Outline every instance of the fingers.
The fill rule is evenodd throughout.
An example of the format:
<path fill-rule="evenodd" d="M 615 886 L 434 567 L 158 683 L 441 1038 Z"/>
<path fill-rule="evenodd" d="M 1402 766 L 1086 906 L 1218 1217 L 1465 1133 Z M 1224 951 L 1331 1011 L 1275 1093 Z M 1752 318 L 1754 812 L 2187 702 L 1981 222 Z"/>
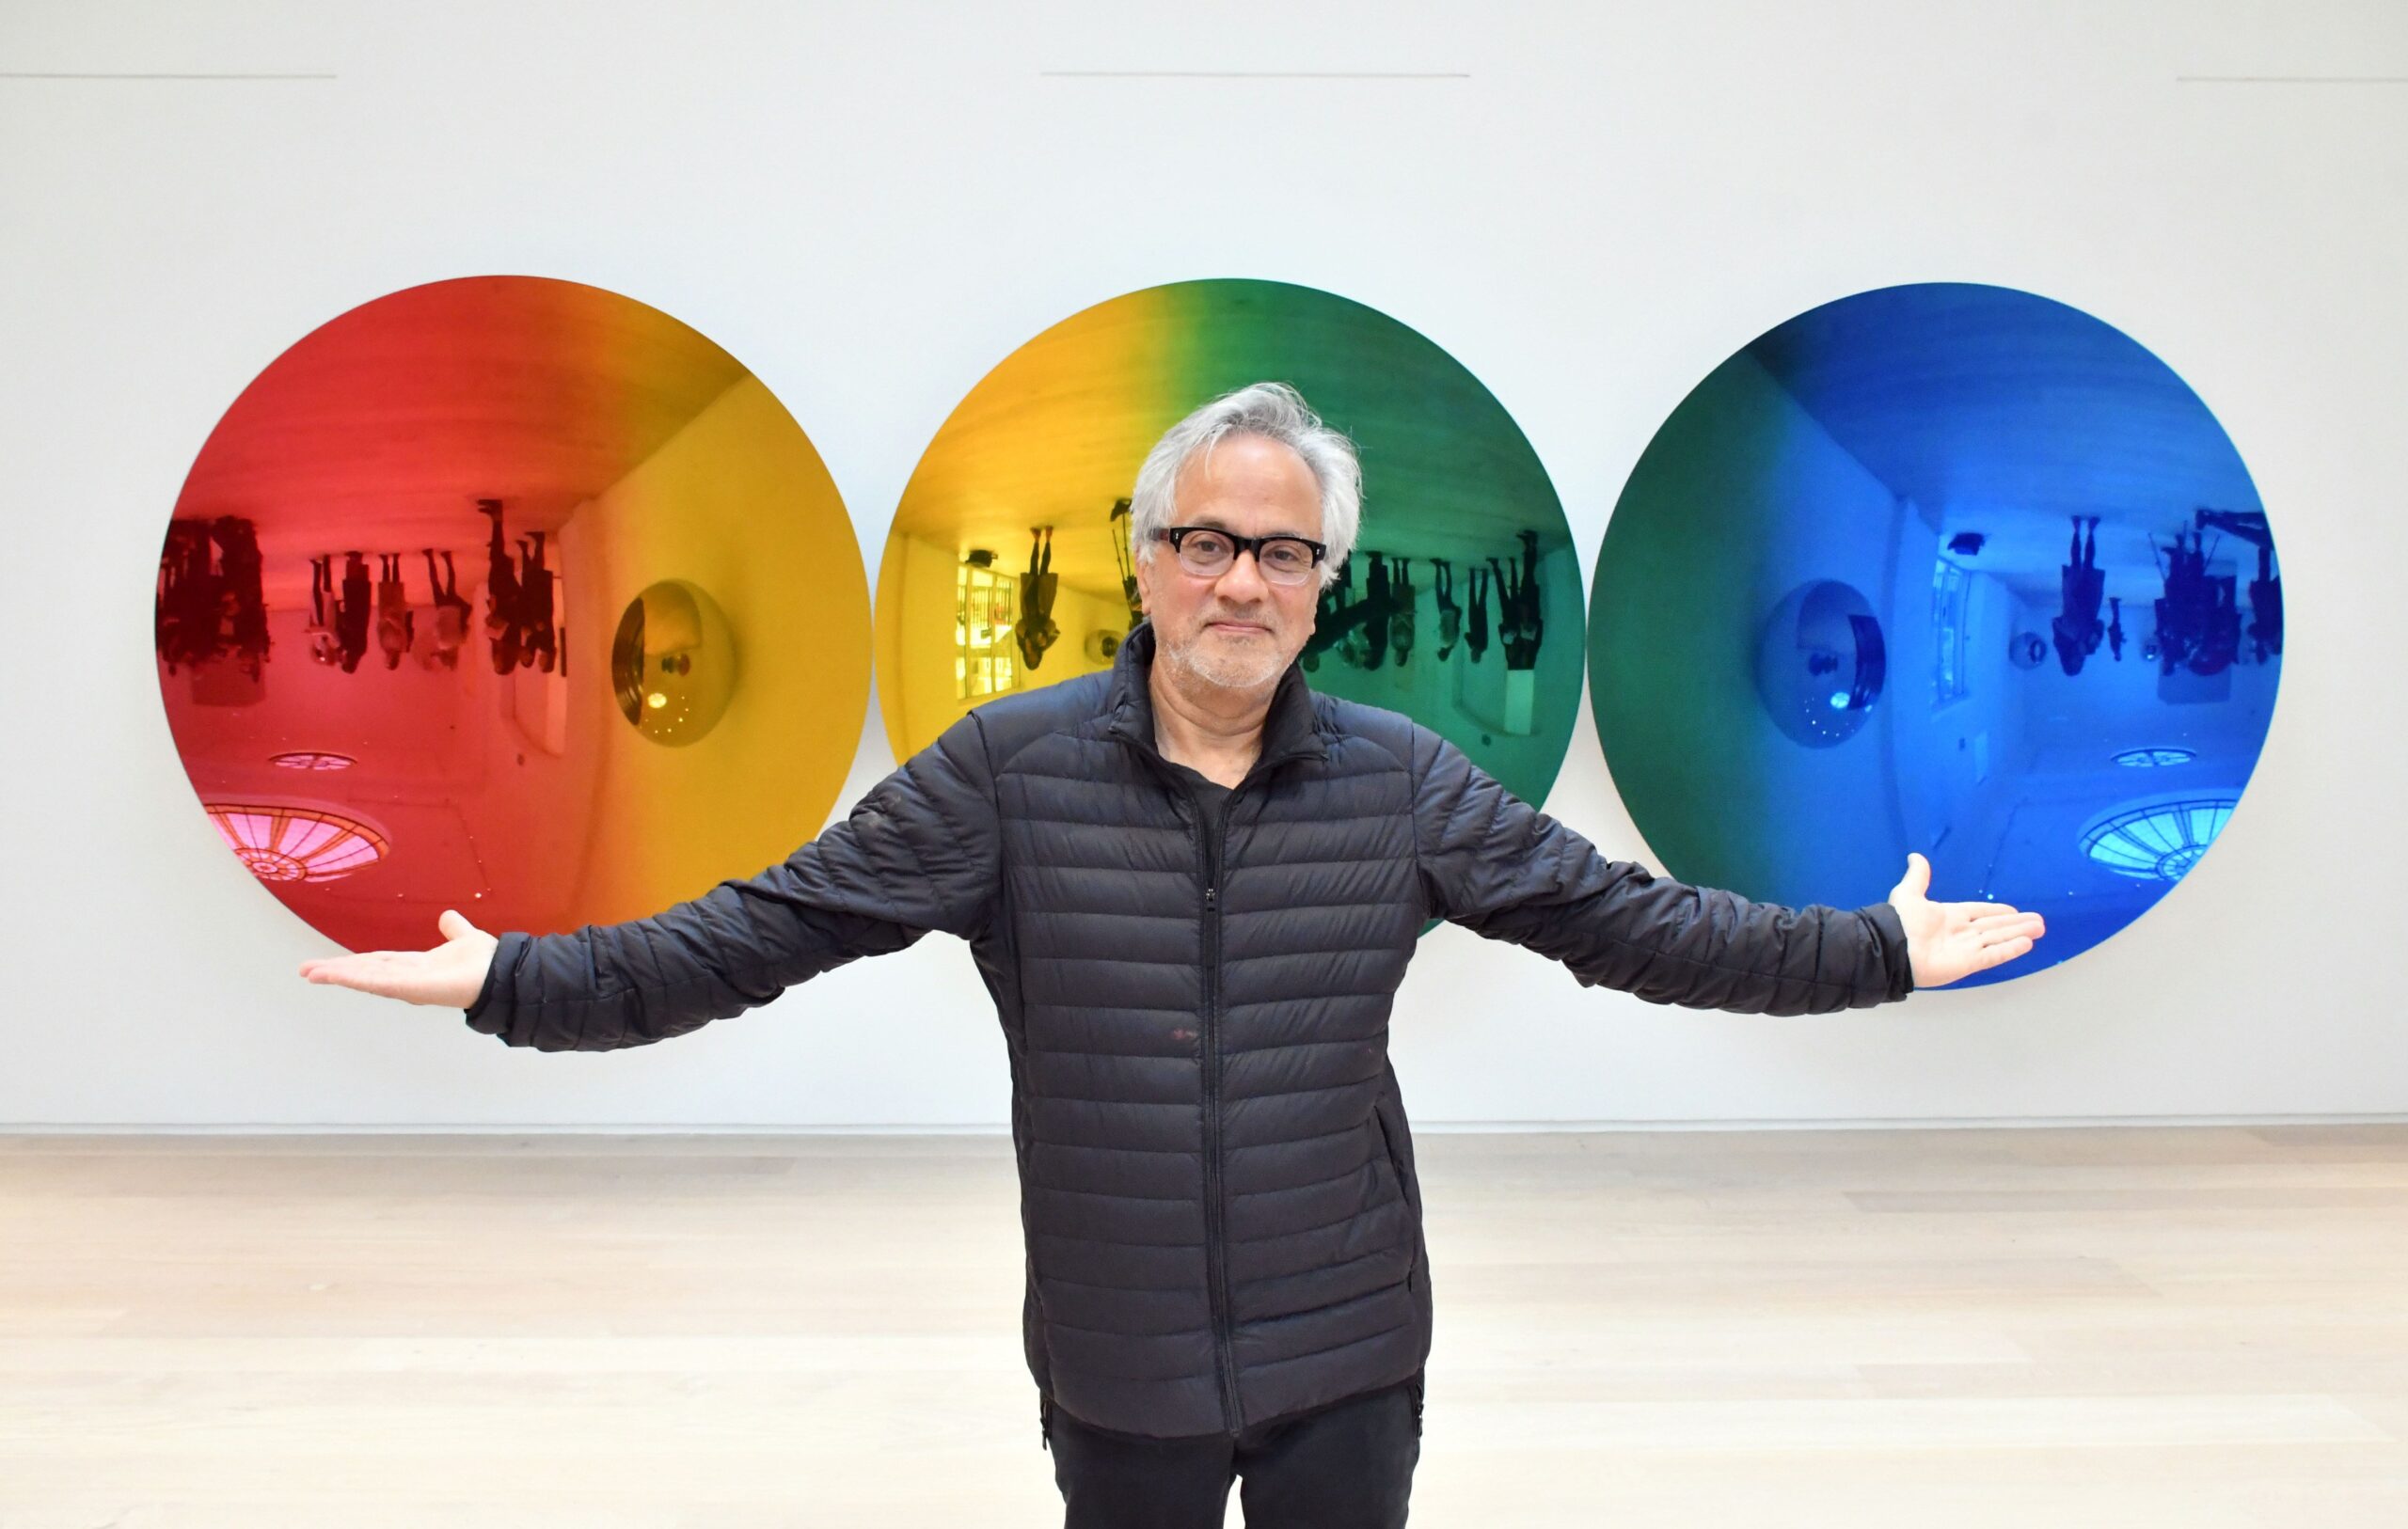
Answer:
<path fill-rule="evenodd" d="M 1993 968 L 2027 954 L 2035 947 L 2031 938 L 2021 938 L 1984 948 L 1980 954 L 1983 969 Z"/>
<path fill-rule="evenodd" d="M 379 996 L 390 996 L 390 969 L 351 958 L 347 960 L 318 963 L 303 975 L 314 985 L 337 985 Z"/>
<path fill-rule="evenodd" d="M 1965 920 L 1965 926 L 1977 932 L 2023 931 L 2027 929 L 2036 934 L 2043 931 L 2046 925 L 2040 914 L 2010 910 L 2005 912 L 1977 916 Z"/>
<path fill-rule="evenodd" d="M 384 997 L 404 997 L 419 972 L 415 969 L 420 952 L 372 951 L 304 962 L 300 971 L 305 980 L 316 985 L 338 985 Z"/>

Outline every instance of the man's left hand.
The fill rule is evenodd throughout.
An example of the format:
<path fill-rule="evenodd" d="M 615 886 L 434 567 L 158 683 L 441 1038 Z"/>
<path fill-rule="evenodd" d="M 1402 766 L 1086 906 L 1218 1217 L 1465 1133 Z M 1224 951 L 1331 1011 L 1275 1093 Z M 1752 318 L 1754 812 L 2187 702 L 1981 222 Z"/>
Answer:
<path fill-rule="evenodd" d="M 2041 916 L 1997 902 L 1934 903 L 1926 895 L 1932 872 L 1926 858 L 1910 852 L 1907 872 L 1889 897 L 1906 932 L 1915 988 L 1939 987 L 2028 954 L 2046 929 Z"/>

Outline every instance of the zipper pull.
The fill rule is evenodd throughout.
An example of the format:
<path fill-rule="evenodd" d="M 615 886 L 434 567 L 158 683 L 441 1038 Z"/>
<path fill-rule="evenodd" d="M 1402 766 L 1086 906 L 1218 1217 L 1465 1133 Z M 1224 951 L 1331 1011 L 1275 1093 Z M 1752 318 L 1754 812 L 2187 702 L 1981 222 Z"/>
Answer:
<path fill-rule="evenodd" d="M 1215 910 L 1216 905 L 1216 889 L 1209 886 L 1206 892 L 1206 907 L 1208 912 Z"/>

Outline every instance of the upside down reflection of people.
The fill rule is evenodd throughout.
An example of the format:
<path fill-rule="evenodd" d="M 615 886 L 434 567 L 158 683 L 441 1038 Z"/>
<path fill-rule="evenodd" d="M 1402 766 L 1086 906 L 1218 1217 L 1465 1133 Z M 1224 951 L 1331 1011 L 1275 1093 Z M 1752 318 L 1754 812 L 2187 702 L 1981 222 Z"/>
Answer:
<path fill-rule="evenodd" d="M 2241 622 L 2235 596 L 2237 575 L 2210 575 L 2202 531 L 2178 529 L 2163 570 L 2163 594 L 2155 602 L 2156 630 L 2161 675 L 2172 675 L 2178 665 L 2199 676 L 2211 676 L 2228 668 L 2240 652 Z"/>
<path fill-rule="evenodd" d="M 171 674 L 230 655 L 254 681 L 260 677 L 272 645 L 264 597 L 262 564 L 253 524 L 247 518 L 223 514 L 210 521 L 171 518 L 154 585 L 154 652 Z"/>
<path fill-rule="evenodd" d="M 2099 647 L 2107 628 L 2099 617 L 2106 575 L 2097 565 L 2097 530 L 2100 516 L 2086 517 L 2089 528 L 2087 542 L 2083 535 L 2084 517 L 2074 515 L 2070 560 L 2061 566 L 2061 609 L 2052 620 L 2052 640 L 2065 675 L 2079 675 L 2085 658 Z"/>
<path fill-rule="evenodd" d="M 1060 577 L 1051 568 L 1053 526 L 1031 527 L 1032 543 L 1028 568 L 1021 585 L 1019 616 L 1014 628 L 1015 640 L 1026 670 L 1037 670 L 1061 632 L 1053 616 Z"/>
<path fill-rule="evenodd" d="M 448 547 L 441 552 L 442 567 L 438 574 L 436 548 L 423 548 L 434 606 L 434 620 L 431 645 L 420 660 L 429 669 L 457 670 L 460 651 L 465 645 L 473 614 L 471 604 L 457 592 L 453 555 Z"/>
<path fill-rule="evenodd" d="M 518 556 L 514 563 L 504 526 L 504 505 L 499 498 L 479 498 L 477 512 L 490 517 L 487 549 L 487 610 L 484 624 L 493 671 L 503 676 L 521 667 L 538 667 L 547 673 L 564 664 L 555 623 L 555 575 L 546 563 L 547 532 L 539 528 L 517 539 Z"/>
<path fill-rule="evenodd" d="M 410 609 L 401 569 L 402 555 L 380 553 L 376 591 L 377 607 L 376 636 L 388 670 L 397 670 L 404 655 L 415 641 L 414 612 Z"/>
<path fill-rule="evenodd" d="M 1463 626 L 1463 611 L 1454 597 L 1453 571 L 1450 560 L 1433 557 L 1432 587 L 1438 615 L 1438 642 L 1435 656 L 1441 663 L 1448 659 L 1462 638 Z"/>
<path fill-rule="evenodd" d="M 1509 671 L 1532 670 L 1543 642 L 1544 616 L 1537 575 L 1537 531 L 1526 528 L 1516 533 L 1523 546 L 1516 578 L 1508 578 L 1509 570 L 1497 567 L 1495 558 L 1490 560 L 1499 595 L 1498 636 Z"/>

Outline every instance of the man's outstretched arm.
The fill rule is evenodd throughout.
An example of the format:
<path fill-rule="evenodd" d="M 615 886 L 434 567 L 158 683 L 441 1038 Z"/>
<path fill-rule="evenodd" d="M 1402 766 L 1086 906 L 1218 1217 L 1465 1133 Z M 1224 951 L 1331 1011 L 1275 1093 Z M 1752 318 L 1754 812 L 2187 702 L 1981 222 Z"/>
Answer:
<path fill-rule="evenodd" d="M 1896 1001 L 2023 954 L 2044 932 L 2039 917 L 1995 903 L 1934 904 L 1924 897 L 1928 863 L 1915 855 L 1890 901 L 1849 911 L 1819 905 L 1797 908 L 1751 901 L 1731 891 L 1684 885 L 1632 862 L 1609 860 L 1576 832 L 1515 797 L 1435 732 L 1415 728 L 1416 831 L 1421 875 L 1433 912 L 1492 938 L 1509 939 L 1562 962 L 1585 985 L 1611 986 L 1656 1002 L 1777 1015 L 1813 1014 Z"/>
<path fill-rule="evenodd" d="M 972 938 L 987 923 L 999 883 L 1000 843 L 991 775 L 978 718 L 971 714 L 875 786 L 848 815 L 781 863 L 643 919 L 552 935 L 484 934 L 451 909 L 437 922 L 447 943 L 428 952 L 372 952 L 304 962 L 303 977 L 414 1001 L 463 1008 L 469 1026 L 510 1044 L 545 1049 L 612 1049 L 666 1039 L 770 1001 L 785 988 L 859 957 L 904 949 L 933 929 Z"/>

